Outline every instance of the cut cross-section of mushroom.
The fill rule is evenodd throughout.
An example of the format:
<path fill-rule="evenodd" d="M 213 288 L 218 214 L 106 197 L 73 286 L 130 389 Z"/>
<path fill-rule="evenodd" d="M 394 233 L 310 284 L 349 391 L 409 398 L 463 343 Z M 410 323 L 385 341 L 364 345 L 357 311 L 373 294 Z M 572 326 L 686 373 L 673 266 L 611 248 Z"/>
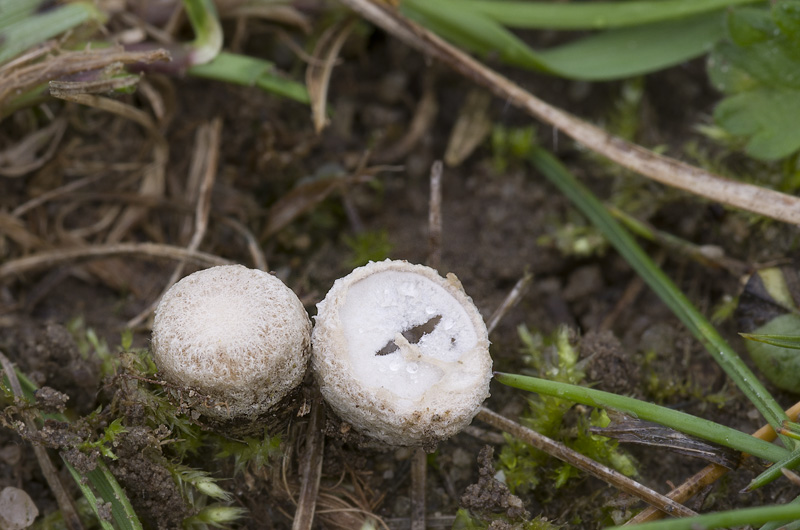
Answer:
<path fill-rule="evenodd" d="M 392 445 L 429 446 L 458 432 L 468 425 L 487 396 L 492 367 L 486 327 L 478 311 L 454 274 L 444 278 L 429 267 L 389 260 L 362 266 L 337 282 L 319 305 L 312 341 L 312 362 L 323 396 L 339 416 L 362 433 Z"/>

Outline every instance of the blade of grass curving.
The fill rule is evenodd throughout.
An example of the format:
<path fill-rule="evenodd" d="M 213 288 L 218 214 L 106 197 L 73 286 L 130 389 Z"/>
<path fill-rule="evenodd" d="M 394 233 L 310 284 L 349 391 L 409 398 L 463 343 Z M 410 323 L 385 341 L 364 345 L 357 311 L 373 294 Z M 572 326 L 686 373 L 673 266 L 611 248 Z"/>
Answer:
<path fill-rule="evenodd" d="M 787 469 L 791 470 L 800 465 L 800 449 L 793 452 L 788 456 L 771 466 L 752 480 L 743 491 L 752 491 L 766 485 L 783 476 L 782 469 Z"/>
<path fill-rule="evenodd" d="M 481 13 L 464 8 L 464 3 L 456 0 L 438 0 L 434 2 L 423 0 L 405 0 L 401 7 L 403 13 L 459 46 L 485 56 L 496 54 L 506 63 L 520 67 L 541 71 L 568 78 L 586 80 L 607 80 L 628 77 L 658 70 L 706 53 L 724 34 L 723 14 L 719 12 L 706 13 L 673 21 L 666 21 L 608 31 L 586 37 L 572 43 L 544 51 L 534 50 L 500 24 Z"/>
<path fill-rule="evenodd" d="M 596 81 L 618 79 L 660 70 L 708 53 L 724 35 L 723 13 L 714 12 L 673 21 L 668 21 L 602 32 L 540 53 L 540 57 L 561 75 L 571 78 Z"/>
<path fill-rule="evenodd" d="M 99 10 L 89 3 L 85 2 L 77 2 L 64 5 L 39 13 L 30 13 L 11 24 L 0 30 L 0 64 L 4 63 L 32 47 L 90 20 L 102 21 L 105 17 Z"/>
<path fill-rule="evenodd" d="M 195 34 L 195 40 L 189 45 L 192 49 L 191 64 L 204 64 L 214 59 L 219 53 L 222 47 L 223 39 L 223 32 L 218 17 L 215 5 L 212 0 L 183 0 L 183 4 Z"/>
<path fill-rule="evenodd" d="M 85 481 L 81 475 L 67 460 L 63 459 L 67 468 L 97 517 L 103 530 L 139 530 L 143 528 L 131 505 L 124 491 L 120 486 L 108 468 L 102 460 L 98 459 L 96 468 L 87 474 Z M 100 503 L 110 503 L 112 520 L 116 523 L 116 527 L 98 512 Z"/>
<path fill-rule="evenodd" d="M 96 468 L 86 475 L 87 482 L 83 480 L 81 476 L 67 460 L 62 455 L 62 460 L 67 468 L 97 517 L 102 527 L 106 530 L 115 530 L 115 526 L 103 518 L 98 511 L 98 499 L 94 492 L 96 491 L 103 500 L 111 504 L 112 518 L 117 523 L 116 530 L 139 530 L 143 528 L 126 494 L 102 459 L 98 459 Z M 34 393 L 38 389 L 37 385 L 21 372 L 15 369 L 21 388 L 27 400 L 34 402 L 35 398 Z M 50 417 L 58 421 L 69 422 L 68 418 L 62 413 L 43 414 L 45 418 Z M 3 378 L 7 382 L 7 375 Z"/>
<path fill-rule="evenodd" d="M 678 519 L 674 519 L 628 526 L 614 526 L 607 530 L 684 530 L 707 529 L 734 527 L 767 523 L 774 521 L 791 521 L 800 517 L 800 505 L 792 503 L 786 505 L 768 506 L 740 509 Z"/>
<path fill-rule="evenodd" d="M 607 211 L 600 201 L 571 174 L 556 158 L 539 146 L 533 146 L 530 162 L 570 199 L 573 203 L 605 236 L 616 249 L 702 344 L 736 385 L 748 398 L 774 429 L 779 432 L 782 422 L 788 419 L 783 410 L 754 374 L 707 320 L 638 245 L 630 234 L 621 227 Z M 783 443 L 789 448 L 795 448 L 797 443 L 785 436 L 781 436 Z"/>
<path fill-rule="evenodd" d="M 460 8 L 477 13 L 503 25 L 511 28 L 575 30 L 606 29 L 640 25 L 683 18 L 719 10 L 738 5 L 764 2 L 764 0 L 673 0 L 610 2 L 526 2 L 510 0 L 464 0 L 459 3 Z"/>
<path fill-rule="evenodd" d="M 207 64 L 190 66 L 188 73 L 195 76 L 247 86 L 255 86 L 267 91 L 307 104 L 310 102 L 306 88 L 303 84 L 279 76 L 273 64 L 264 60 L 243 55 L 222 52 L 213 60 Z"/>
<path fill-rule="evenodd" d="M 520 389 L 556 397 L 599 408 L 617 410 L 630 414 L 638 419 L 655 422 L 687 434 L 694 436 L 773 462 L 780 461 L 790 454 L 787 450 L 731 428 L 682 412 L 639 400 L 577 385 L 556 382 L 533 377 L 514 374 L 496 373 L 494 378 L 504 384 Z"/>
<path fill-rule="evenodd" d="M 772 521 L 774 522 L 769 522 L 763 525 L 759 530 L 797 530 L 800 526 L 800 521 L 795 521 L 786 525 L 784 521 Z M 800 506 L 800 495 L 793 500 L 785 505 L 796 505 Z"/>
<path fill-rule="evenodd" d="M 29 0 L 0 0 L 0 30 L 1 30 L 26 18 L 32 15 L 42 6 Z"/>
<path fill-rule="evenodd" d="M 758 342 L 762 342 L 771 345 L 785 348 L 796 349 L 800 349 L 800 336 L 796 335 L 784 335 L 762 334 L 739 333 L 739 335 L 746 339 Z"/>

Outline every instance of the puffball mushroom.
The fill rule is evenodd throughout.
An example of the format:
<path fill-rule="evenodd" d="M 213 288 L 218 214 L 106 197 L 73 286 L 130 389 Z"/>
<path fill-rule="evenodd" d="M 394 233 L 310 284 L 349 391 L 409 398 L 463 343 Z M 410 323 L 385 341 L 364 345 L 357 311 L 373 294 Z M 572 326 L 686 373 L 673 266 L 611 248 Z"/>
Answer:
<path fill-rule="evenodd" d="M 338 416 L 364 434 L 393 446 L 430 446 L 455 434 L 468 425 L 489 393 L 492 366 L 487 329 L 480 314 L 453 273 L 444 278 L 431 268 L 402 261 L 386 260 L 355 269 L 351 274 L 336 281 L 318 308 L 312 339 L 312 366 L 323 397 Z"/>
<path fill-rule="evenodd" d="M 306 372 L 310 349 L 311 322 L 306 311 L 293 291 L 277 278 L 263 271 L 249 269 L 240 265 L 214 267 L 200 271 L 183 278 L 166 292 L 156 310 L 152 336 L 152 350 L 155 362 L 164 378 L 180 388 L 195 390 L 212 403 L 199 403 L 199 411 L 215 423 L 228 423 L 233 419 L 246 427 L 271 409 L 301 383 Z"/>

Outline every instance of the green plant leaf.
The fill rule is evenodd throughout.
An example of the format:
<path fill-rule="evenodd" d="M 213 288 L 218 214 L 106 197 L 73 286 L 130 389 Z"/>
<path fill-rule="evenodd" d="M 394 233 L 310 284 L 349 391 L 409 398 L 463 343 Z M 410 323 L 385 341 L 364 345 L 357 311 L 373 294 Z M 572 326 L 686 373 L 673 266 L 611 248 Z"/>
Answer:
<path fill-rule="evenodd" d="M 742 8 L 730 11 L 726 19 L 728 40 L 718 43 L 709 58 L 708 73 L 713 85 L 728 96 L 718 104 L 714 112 L 715 122 L 730 134 L 745 140 L 745 152 L 751 157 L 762 160 L 777 160 L 790 155 L 800 149 L 800 132 L 796 126 L 800 121 L 800 0 L 783 0 L 775 3 L 771 9 Z"/>
<path fill-rule="evenodd" d="M 748 398 L 776 431 L 781 427 L 783 421 L 788 419 L 783 410 L 755 375 L 703 315 L 638 245 L 629 233 L 620 226 L 597 198 L 574 177 L 561 163 L 545 150 L 537 146 L 532 151 L 531 162 L 540 171 L 574 203 L 580 210 L 608 239 L 613 246 L 701 343 L 736 385 Z M 783 435 L 782 440 L 787 447 L 795 448 L 797 443 Z"/>
<path fill-rule="evenodd" d="M 782 460 L 769 467 L 750 482 L 745 491 L 751 491 L 764 486 L 777 479 L 783 476 L 783 470 L 787 469 L 791 470 L 797 467 L 800 463 L 800 450 L 796 450 Z"/>
<path fill-rule="evenodd" d="M 754 525 L 776 521 L 790 521 L 800 518 L 800 505 L 793 503 L 792 504 L 740 509 L 684 518 L 667 520 L 628 526 L 614 526 L 607 530 L 684 530 L 707 529 L 734 527 L 741 527 L 747 525 Z"/>
<path fill-rule="evenodd" d="M 618 79 L 652 72 L 676 65 L 709 52 L 724 33 L 721 13 L 711 13 L 678 20 L 650 24 L 599 33 L 542 53 L 543 59 L 560 75 L 570 78 L 596 81 Z"/>
<path fill-rule="evenodd" d="M 744 338 L 750 340 L 764 343 L 769 345 L 798 350 L 800 350 L 800 335 L 786 335 L 764 334 L 759 334 L 739 333 Z M 800 328 L 794 326 L 794 329 L 800 329 Z"/>
<path fill-rule="evenodd" d="M 83 478 L 66 459 L 63 460 L 67 468 L 95 513 L 101 526 L 105 530 L 142 530 L 142 526 L 125 493 L 102 459 L 98 458 L 96 468 L 90 472 Z M 101 516 L 98 504 L 101 500 L 105 503 L 110 503 L 112 519 L 116 526 Z"/>
<path fill-rule="evenodd" d="M 514 374 L 496 373 L 495 379 L 506 385 L 541 394 L 558 397 L 598 408 L 618 410 L 630 414 L 638 419 L 655 422 L 687 434 L 694 436 L 771 461 L 783 460 L 790 454 L 787 450 L 731 428 L 685 413 L 643 401 L 585 387 Z"/>
<path fill-rule="evenodd" d="M 267 91 L 304 103 L 310 102 L 306 88 L 303 84 L 284 78 L 277 73 L 273 64 L 264 60 L 243 55 L 221 52 L 209 63 L 191 66 L 187 71 L 190 75 L 247 86 L 255 86 Z"/>
<path fill-rule="evenodd" d="M 708 52 L 724 34 L 722 13 L 714 12 L 598 33 L 559 47 L 543 51 L 534 50 L 496 21 L 489 18 L 481 11 L 470 8 L 471 3 L 454 0 L 438 0 L 434 2 L 423 0 L 405 0 L 402 5 L 404 14 L 431 29 L 457 45 L 484 56 L 495 54 L 507 64 L 540 71 L 572 79 L 591 80 L 612 80 L 647 73 L 680 63 Z"/>
<path fill-rule="evenodd" d="M 781 88 L 763 88 L 738 94 L 724 99 L 714 110 L 714 120 L 732 135 L 748 138 L 744 151 L 751 157 L 762 160 L 777 160 L 790 155 L 800 148 L 800 130 L 797 126 L 800 121 L 800 89 Z"/>
<path fill-rule="evenodd" d="M 103 21 L 105 16 L 89 2 L 77 2 L 64 5 L 39 13 L 35 13 L 23 11 L 19 12 L 15 22 L 8 24 L 4 22 L 5 27 L 0 30 L 0 65 L 15 57 L 30 48 L 90 20 Z M 4 18 L 0 11 L 0 19 Z"/>
<path fill-rule="evenodd" d="M 508 27 L 531 29 L 537 28 L 542 29 L 577 30 L 620 28 L 678 19 L 719 10 L 732 6 L 760 2 L 764 0 L 678 0 L 607 2 L 531 2 L 500 0 L 466 0 L 459 3 L 460 8 L 474 12 Z"/>
<path fill-rule="evenodd" d="M 800 392 L 800 353 L 796 342 L 792 343 L 790 334 L 800 332 L 800 316 L 790 313 L 776 317 L 754 331 L 756 336 L 777 336 L 777 339 L 747 341 L 745 345 L 759 370 L 765 374 L 769 380 L 779 388 L 793 392 Z"/>

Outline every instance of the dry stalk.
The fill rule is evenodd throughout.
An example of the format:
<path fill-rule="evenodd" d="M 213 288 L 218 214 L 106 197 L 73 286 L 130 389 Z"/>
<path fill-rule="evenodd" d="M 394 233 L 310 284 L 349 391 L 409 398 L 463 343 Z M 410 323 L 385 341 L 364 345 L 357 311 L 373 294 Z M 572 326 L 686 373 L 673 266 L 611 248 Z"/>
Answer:
<path fill-rule="evenodd" d="M 676 516 L 692 516 L 698 514 L 679 503 L 589 458 L 555 441 L 498 414 L 482 406 L 476 418 L 510 434 L 530 445 L 603 481 L 630 495 L 635 496 L 669 515 Z"/>
<path fill-rule="evenodd" d="M 302 480 L 292 530 L 311 530 L 314 518 L 319 490 L 322 469 L 324 446 L 325 410 L 320 396 L 316 396 L 312 405 L 311 416 L 306 435 L 306 447 L 304 457 L 301 466 L 300 476 Z"/>
<path fill-rule="evenodd" d="M 200 266 L 207 267 L 233 264 L 229 260 L 210 254 L 168 245 L 149 243 L 122 243 L 111 245 L 100 245 L 89 247 L 47 251 L 5 262 L 0 267 L 0 283 L 33 272 L 65 264 L 123 256 L 137 256 L 176 260 L 185 260 Z"/>
<path fill-rule="evenodd" d="M 68 530 L 82 530 L 83 526 L 73 500 L 69 495 L 60 480 L 57 472 L 44 447 L 32 441 L 33 450 L 43 474 L 56 500 Z M 8 379 L 15 398 L 23 400 L 23 392 L 18 378 L 12 364 L 4 353 L 0 352 L 0 364 Z M 26 427 L 31 435 L 35 434 L 38 430 L 30 412 L 22 411 Z"/>
<path fill-rule="evenodd" d="M 684 503 L 715 482 L 729 471 L 726 467 L 716 464 L 710 464 L 684 482 L 666 495 L 677 502 Z M 625 524 L 630 525 L 643 523 L 660 519 L 663 514 L 649 506 Z M 764 425 L 753 434 L 754 437 L 770 442 L 774 441 L 778 437 L 770 425 Z M 784 412 L 791 419 L 796 419 L 800 412 L 800 401 Z"/>
<path fill-rule="evenodd" d="M 533 274 L 530 272 L 526 272 L 515 285 L 500 305 L 491 316 L 487 323 L 487 330 L 490 335 L 500 322 L 505 316 L 521 299 L 527 291 L 533 279 Z"/>
<path fill-rule="evenodd" d="M 427 455 L 423 449 L 419 448 L 414 451 L 411 464 L 411 530 L 426 530 L 426 498 L 425 494 L 427 469 Z"/>
<path fill-rule="evenodd" d="M 430 31 L 405 18 L 396 10 L 369 0 L 339 0 L 344 4 L 407 44 L 441 61 L 468 78 L 488 88 L 497 96 L 560 130 L 588 148 L 629 169 L 661 183 L 675 187 L 709 199 L 795 225 L 800 224 L 800 198 L 757 186 L 731 180 L 649 150 L 610 134 L 603 130 L 539 99 L 461 50 L 451 45 Z"/>
<path fill-rule="evenodd" d="M 194 153 L 189 174 L 187 195 L 196 199 L 196 206 L 194 222 L 194 231 L 190 241 L 186 247 L 188 251 L 196 251 L 206 233 L 211 207 L 211 194 L 217 173 L 221 139 L 222 125 L 221 119 L 217 118 L 211 122 L 203 125 L 196 132 Z M 178 281 L 183 273 L 186 262 L 181 260 L 175 268 L 160 296 L 144 310 L 127 322 L 126 327 L 131 328 L 136 327 L 154 311 L 164 293 Z M 184 230 L 189 231 L 189 222 L 184 224 Z"/>
<path fill-rule="evenodd" d="M 437 161 L 432 164 L 430 175 L 429 226 L 429 250 L 427 264 L 434 269 L 438 269 L 441 265 L 442 227 L 442 182 L 443 165 L 441 161 Z"/>
<path fill-rule="evenodd" d="M 312 112 L 313 123 L 316 133 L 321 132 L 327 124 L 327 99 L 329 84 L 333 68 L 337 61 L 341 48 L 354 27 L 355 19 L 351 18 L 340 21 L 326 30 L 315 46 L 313 54 L 315 61 L 309 64 L 306 70 L 306 81 Z"/>

